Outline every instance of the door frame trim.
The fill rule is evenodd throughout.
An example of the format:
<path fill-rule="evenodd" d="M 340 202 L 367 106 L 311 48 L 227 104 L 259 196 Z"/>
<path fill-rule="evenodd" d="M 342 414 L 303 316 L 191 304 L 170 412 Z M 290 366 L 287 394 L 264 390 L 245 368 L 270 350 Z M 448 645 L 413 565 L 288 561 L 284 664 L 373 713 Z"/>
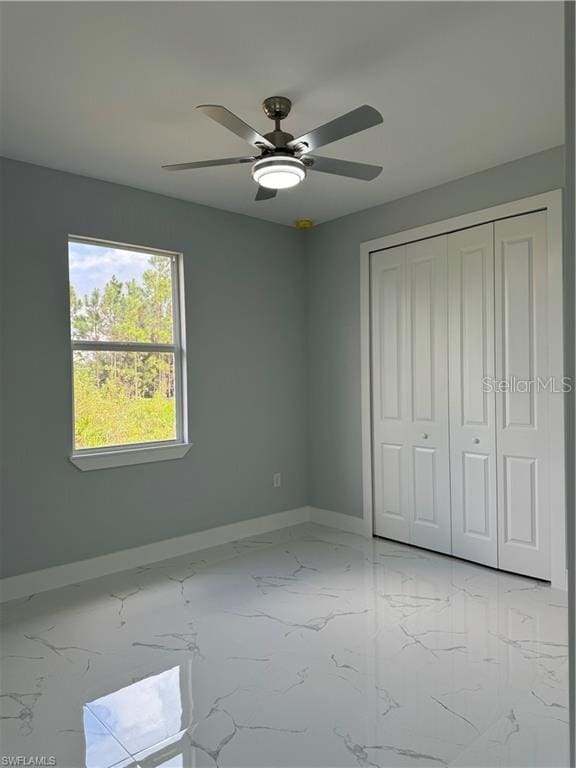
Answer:
<path fill-rule="evenodd" d="M 550 192 L 528 197 L 398 232 L 364 242 L 360 246 L 360 314 L 362 479 L 363 491 L 363 520 L 365 535 L 373 536 L 373 476 L 371 378 L 371 298 L 370 271 L 371 253 L 495 221 L 541 210 L 547 211 L 547 230 L 549 295 L 553 299 L 548 302 L 549 328 L 556 331 L 550 334 L 550 374 L 561 380 L 565 369 L 563 297 L 563 203 L 562 188 Z M 567 589 L 566 554 L 566 506 L 565 395 L 551 398 L 550 433 L 562 435 L 565 439 L 551 440 L 550 475 L 551 540 L 551 583 L 555 588 Z"/>

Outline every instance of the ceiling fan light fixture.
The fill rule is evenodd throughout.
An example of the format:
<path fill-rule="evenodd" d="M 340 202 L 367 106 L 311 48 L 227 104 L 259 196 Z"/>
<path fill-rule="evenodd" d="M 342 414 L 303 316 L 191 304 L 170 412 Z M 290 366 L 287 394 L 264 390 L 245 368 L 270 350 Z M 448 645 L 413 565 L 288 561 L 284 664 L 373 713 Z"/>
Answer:
<path fill-rule="evenodd" d="M 306 177 L 306 167 L 303 162 L 299 159 L 290 155 L 277 154 L 257 160 L 253 165 L 251 173 L 253 180 L 261 186 L 271 189 L 285 189 L 293 187 L 299 184 Z"/>
<path fill-rule="evenodd" d="M 221 105 L 207 104 L 197 106 L 205 115 L 261 152 L 258 157 L 248 156 L 195 161 L 161 166 L 166 170 L 176 171 L 251 163 L 251 176 L 258 186 L 254 200 L 258 202 L 275 199 L 278 191 L 295 187 L 306 178 L 307 170 L 349 178 L 367 181 L 375 179 L 383 169 L 379 166 L 308 154 L 323 146 L 358 133 L 383 122 L 382 115 L 374 107 L 363 105 L 328 122 L 296 138 L 282 129 L 281 122 L 290 114 L 291 104 L 289 97 L 276 96 L 264 99 L 263 106 L 265 114 L 274 124 L 274 130 L 262 135 L 225 107 Z"/>

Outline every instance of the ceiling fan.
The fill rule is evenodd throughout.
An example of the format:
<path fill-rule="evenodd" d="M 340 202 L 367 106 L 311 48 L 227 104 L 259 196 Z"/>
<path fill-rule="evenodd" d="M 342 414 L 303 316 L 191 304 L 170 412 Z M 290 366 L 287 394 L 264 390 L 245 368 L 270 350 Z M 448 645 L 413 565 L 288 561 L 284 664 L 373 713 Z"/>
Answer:
<path fill-rule="evenodd" d="M 316 149 L 384 122 L 382 116 L 374 107 L 366 105 L 357 108 L 311 131 L 296 138 L 291 134 L 282 130 L 281 123 L 289 114 L 292 106 L 290 99 L 278 95 L 264 100 L 262 106 L 267 117 L 274 121 L 274 130 L 262 135 L 221 105 L 201 105 L 197 107 L 206 115 L 246 141 L 260 151 L 259 155 L 165 165 L 164 169 L 174 171 L 228 165 L 252 163 L 251 177 L 259 186 L 255 199 L 259 201 L 274 198 L 278 190 L 293 187 L 303 181 L 308 170 L 323 172 L 367 181 L 376 178 L 383 168 L 378 166 L 308 154 Z"/>

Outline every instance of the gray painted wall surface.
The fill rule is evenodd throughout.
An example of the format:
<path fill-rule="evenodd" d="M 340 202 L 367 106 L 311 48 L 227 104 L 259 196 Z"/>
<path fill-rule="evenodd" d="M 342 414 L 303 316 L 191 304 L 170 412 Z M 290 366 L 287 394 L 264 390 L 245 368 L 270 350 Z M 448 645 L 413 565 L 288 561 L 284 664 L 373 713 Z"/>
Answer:
<path fill-rule="evenodd" d="M 0 161 L 3 191 L 2 380 L 4 402 L 1 535 L 2 551 L 1 574 L 7 576 L 90 557 L 308 504 L 356 516 L 362 515 L 359 314 L 359 246 L 361 241 L 563 186 L 563 148 L 557 148 L 298 233 L 285 227 L 121 186 L 12 161 Z M 195 445 L 183 460 L 83 473 L 67 462 L 71 447 L 71 374 L 67 286 L 67 235 L 71 233 L 181 251 L 185 259 L 190 434 Z M 282 489 L 272 489 L 272 473 L 282 471 Z"/>
<path fill-rule="evenodd" d="M 299 233 L 288 228 L 112 184 L 11 161 L 3 161 L 4 266 L 3 392 L 5 400 L 3 442 L 2 575 L 7 576 L 73 561 L 307 504 L 306 267 Z M 67 284 L 67 235 L 71 233 L 184 252 L 187 325 L 190 436 L 195 445 L 183 460 L 82 473 L 67 461 L 71 448 L 71 370 Z M 272 473 L 282 472 L 282 488 L 272 488 Z"/>
<path fill-rule="evenodd" d="M 564 152 L 561 146 L 445 184 L 441 186 L 324 224 L 306 233 L 305 248 L 308 258 L 308 279 L 309 451 L 310 505 L 354 516 L 362 516 L 361 433 L 359 248 L 362 242 L 403 230 L 558 188 L 564 185 Z"/>

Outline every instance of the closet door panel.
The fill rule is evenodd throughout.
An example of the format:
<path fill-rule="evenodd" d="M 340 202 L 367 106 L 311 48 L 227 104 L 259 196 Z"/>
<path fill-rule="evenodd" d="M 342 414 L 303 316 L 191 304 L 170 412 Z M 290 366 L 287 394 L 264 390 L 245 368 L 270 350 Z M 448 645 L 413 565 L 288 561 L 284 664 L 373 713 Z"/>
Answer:
<path fill-rule="evenodd" d="M 495 423 L 495 394 L 487 389 L 495 374 L 494 345 L 494 276 L 493 223 L 459 231 L 448 236 L 449 307 L 450 433 L 453 555 L 496 567 L 498 558 L 497 535 L 497 501 Z"/>
<path fill-rule="evenodd" d="M 451 527 L 449 473 L 447 324 L 447 237 L 442 236 L 406 245 L 406 296 L 407 352 L 406 369 L 408 408 L 406 428 L 406 441 L 409 452 L 409 471 L 411 482 L 408 489 L 411 525 L 410 538 L 413 544 L 447 553 L 451 553 Z"/>
<path fill-rule="evenodd" d="M 549 400 L 550 392 L 535 385 L 538 377 L 547 378 L 548 364 L 546 214 L 542 211 L 497 222 L 495 228 L 496 300 L 496 376 L 504 382 L 503 391 L 497 395 L 497 416 L 499 524 L 499 560 L 500 568 L 544 579 L 550 578 L 549 438 Z"/>
<path fill-rule="evenodd" d="M 436 465 L 437 450 L 433 448 L 413 447 L 413 459 L 414 475 L 413 484 L 414 496 L 413 517 L 414 523 L 437 527 L 440 523 L 441 515 L 439 508 L 439 501 L 437 497 L 437 488 L 438 470 Z"/>
<path fill-rule="evenodd" d="M 374 514 L 375 534 L 448 553 L 451 549 L 448 435 L 446 265 L 446 236 L 372 254 L 372 315 Z"/>
<path fill-rule="evenodd" d="M 457 543 L 453 548 L 453 553 L 464 558 L 467 541 L 466 537 L 473 537 L 470 548 L 474 552 L 466 558 L 494 566 L 498 563 L 491 546 L 485 557 L 481 558 L 477 541 L 479 537 L 485 541 L 492 541 L 496 544 L 495 528 L 495 510 L 493 497 L 495 489 L 494 476 L 491 466 L 494 462 L 494 457 L 489 455 L 462 451 L 461 485 L 462 489 L 461 526 L 458 530 L 458 535 L 464 538 L 460 548 Z"/>
<path fill-rule="evenodd" d="M 409 464 L 405 442 L 407 415 L 406 372 L 406 269 L 405 264 L 406 250 L 403 246 L 378 253 L 372 255 L 372 356 L 373 384 L 372 388 L 374 479 L 374 530 L 377 535 L 406 542 L 410 542 L 410 520 L 407 495 Z"/>

